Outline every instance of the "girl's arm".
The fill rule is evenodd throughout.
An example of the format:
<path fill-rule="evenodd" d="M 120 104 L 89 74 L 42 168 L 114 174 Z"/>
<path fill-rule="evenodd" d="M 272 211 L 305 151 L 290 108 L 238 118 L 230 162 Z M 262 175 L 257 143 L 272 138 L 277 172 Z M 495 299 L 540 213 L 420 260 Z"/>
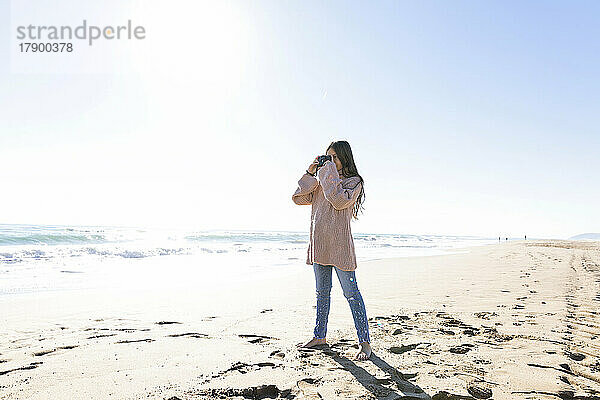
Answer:
<path fill-rule="evenodd" d="M 306 173 L 298 180 L 298 186 L 295 192 L 292 196 L 293 202 L 298 205 L 308 205 L 312 204 L 313 192 L 318 187 L 318 182 L 316 178 Z"/>
<path fill-rule="evenodd" d="M 344 182 L 340 178 L 335 165 L 332 161 L 326 161 L 321 168 L 317 171 L 317 175 L 323 190 L 324 197 L 329 201 L 336 210 L 341 210 L 350 207 L 357 199 L 360 194 L 362 184 L 358 177 L 347 178 Z"/>

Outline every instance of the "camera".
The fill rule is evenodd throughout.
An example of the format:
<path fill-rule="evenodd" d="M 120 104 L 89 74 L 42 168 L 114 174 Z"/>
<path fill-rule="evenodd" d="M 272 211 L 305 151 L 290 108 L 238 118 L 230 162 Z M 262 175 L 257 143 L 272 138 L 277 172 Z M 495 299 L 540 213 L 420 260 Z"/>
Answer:
<path fill-rule="evenodd" d="M 320 168 L 327 160 L 332 161 L 332 156 L 330 155 L 320 155 L 317 160 L 318 162 L 317 168 Z"/>

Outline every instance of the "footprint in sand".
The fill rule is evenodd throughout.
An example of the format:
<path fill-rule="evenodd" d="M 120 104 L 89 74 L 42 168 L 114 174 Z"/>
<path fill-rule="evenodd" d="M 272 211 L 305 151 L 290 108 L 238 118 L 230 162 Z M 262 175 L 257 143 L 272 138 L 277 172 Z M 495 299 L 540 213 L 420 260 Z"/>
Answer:
<path fill-rule="evenodd" d="M 291 394 L 291 389 L 280 390 L 276 385 L 263 385 L 244 388 L 230 388 L 220 389 L 222 388 L 205 389 L 198 391 L 197 394 L 203 396 L 202 398 L 241 398 L 254 399 L 277 398 L 286 398 Z M 167 400 L 182 400 L 176 397 L 172 397 Z"/>
<path fill-rule="evenodd" d="M 388 349 L 391 353 L 398 354 L 402 354 L 409 351 L 414 350 L 421 343 L 415 343 L 417 344 L 403 345 L 399 347 L 395 346 L 394 346 Z"/>
<path fill-rule="evenodd" d="M 471 329 L 467 329 L 463 331 L 463 334 L 469 336 L 475 336 L 479 333 L 479 329 L 475 328 Z"/>
<path fill-rule="evenodd" d="M 129 340 L 124 340 L 115 342 L 115 344 L 133 343 L 140 342 L 152 342 L 155 340 L 153 339 L 147 338 L 147 339 Z"/>
<path fill-rule="evenodd" d="M 497 316 L 499 315 L 495 312 L 490 312 L 484 311 L 482 312 L 478 312 L 474 313 L 474 316 L 478 318 L 489 320 L 492 317 Z"/>
<path fill-rule="evenodd" d="M 276 358 L 281 359 L 285 358 L 285 353 L 281 351 L 277 350 L 276 350 L 272 352 L 271 352 L 269 356 L 272 357 Z"/>
<path fill-rule="evenodd" d="M 322 395 L 318 391 L 318 387 L 320 383 L 320 379 L 310 378 L 305 378 L 297 382 L 297 386 L 304 395 L 306 399 L 323 399 Z"/>
<path fill-rule="evenodd" d="M 130 333 L 128 332 L 143 331 L 148 331 L 151 329 L 147 328 L 142 329 L 132 328 L 116 328 L 113 330 L 125 332 Z"/>
<path fill-rule="evenodd" d="M 95 335 L 85 338 L 88 339 L 92 339 L 106 337 L 114 336 L 117 334 L 98 334 L 100 335 Z"/>
<path fill-rule="evenodd" d="M 461 345 L 453 347 L 449 349 L 449 352 L 456 354 L 464 354 L 471 350 L 472 346 L 473 348 L 475 346 L 471 344 L 461 344 Z"/>
<path fill-rule="evenodd" d="M 54 352 L 58 350 L 65 349 L 72 349 L 79 346 L 76 345 L 72 345 L 70 346 L 63 346 L 55 348 L 56 349 L 42 351 L 34 353 L 32 354 L 35 356 L 41 356 L 49 354 Z"/>
<path fill-rule="evenodd" d="M 36 368 L 40 365 L 42 364 L 41 360 L 40 362 L 33 362 L 26 366 L 21 367 L 3 371 L 0 371 L 0 375 L 4 375 L 9 373 L 11 372 L 23 370 L 28 370 Z"/>
<path fill-rule="evenodd" d="M 277 365 L 271 362 L 261 362 L 253 364 L 249 364 L 242 362 L 237 362 L 231 365 L 232 366 L 225 370 L 220 371 L 211 375 L 208 375 L 208 378 L 204 379 L 201 383 L 206 383 L 211 381 L 213 379 L 235 372 L 242 374 L 246 374 L 250 371 L 258 370 L 265 367 L 269 367 L 274 368 L 281 367 L 281 365 Z"/>
<path fill-rule="evenodd" d="M 248 339 L 251 339 L 247 341 L 250 343 L 262 343 L 269 340 L 273 340 L 277 338 L 267 336 L 250 334 L 241 334 L 237 336 Z"/>
<path fill-rule="evenodd" d="M 446 330 L 442 328 L 438 328 L 438 330 L 442 333 L 446 335 L 455 335 L 455 332 L 450 330 Z"/>
<path fill-rule="evenodd" d="M 172 334 L 166 336 L 169 337 L 183 337 L 202 338 L 210 338 L 208 334 L 201 333 L 195 332 L 186 332 L 188 333 Z"/>
<path fill-rule="evenodd" d="M 269 362 L 261 362 L 253 364 L 248 364 L 241 362 L 236 362 L 228 369 L 222 372 L 221 375 L 231 371 L 237 371 L 244 374 L 251 370 L 259 369 L 265 367 L 276 367 L 276 364 Z"/>
<path fill-rule="evenodd" d="M 582 361 L 586 356 L 580 353 L 574 353 L 566 352 L 565 354 L 570 358 L 574 360 L 575 361 Z"/>
<path fill-rule="evenodd" d="M 492 390 L 489 388 L 479 383 L 472 383 L 467 386 L 467 392 L 477 399 L 487 399 L 492 397 Z"/>
<path fill-rule="evenodd" d="M 437 393 L 431 398 L 434 400 L 471 400 L 474 398 L 471 396 L 467 396 L 450 393 L 446 391 L 441 391 Z"/>

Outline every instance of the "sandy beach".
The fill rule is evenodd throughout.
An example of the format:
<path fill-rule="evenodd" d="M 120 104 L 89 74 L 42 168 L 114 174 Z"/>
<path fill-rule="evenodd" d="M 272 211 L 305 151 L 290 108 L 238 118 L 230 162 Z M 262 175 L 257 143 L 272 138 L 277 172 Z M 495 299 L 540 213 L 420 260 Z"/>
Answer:
<path fill-rule="evenodd" d="M 462 249 L 450 255 L 386 259 L 360 263 L 355 274 L 369 315 L 373 354 L 368 361 L 352 361 L 358 343 L 350 311 L 336 278 L 333 282 L 327 346 L 316 349 L 297 350 L 296 343 L 311 339 L 315 316 L 315 293 L 313 269 L 300 261 L 298 266 L 270 277 L 234 283 L 225 290 L 203 286 L 201 290 L 168 286 L 150 289 L 72 290 L 0 297 L 0 399 L 201 399 L 226 398 L 367 399 L 461 399 L 482 398 L 505 399 L 600 399 L 600 242 L 518 241 Z"/>

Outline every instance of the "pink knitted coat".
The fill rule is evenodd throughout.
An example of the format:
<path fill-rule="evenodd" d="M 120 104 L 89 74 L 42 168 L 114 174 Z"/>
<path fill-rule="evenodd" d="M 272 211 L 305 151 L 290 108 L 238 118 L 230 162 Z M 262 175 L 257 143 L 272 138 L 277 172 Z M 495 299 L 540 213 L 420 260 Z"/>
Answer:
<path fill-rule="evenodd" d="M 357 268 L 355 250 L 350 225 L 353 206 L 360 193 L 362 185 L 358 176 L 349 177 L 341 179 L 335 165 L 332 161 L 326 161 L 322 167 L 317 171 L 317 178 L 305 173 L 298 182 L 298 186 L 292 197 L 294 203 L 300 205 L 312 205 L 309 244 L 307 255 L 306 264 L 311 265 L 315 262 L 322 265 L 333 265 L 341 270 L 352 271 Z"/>

